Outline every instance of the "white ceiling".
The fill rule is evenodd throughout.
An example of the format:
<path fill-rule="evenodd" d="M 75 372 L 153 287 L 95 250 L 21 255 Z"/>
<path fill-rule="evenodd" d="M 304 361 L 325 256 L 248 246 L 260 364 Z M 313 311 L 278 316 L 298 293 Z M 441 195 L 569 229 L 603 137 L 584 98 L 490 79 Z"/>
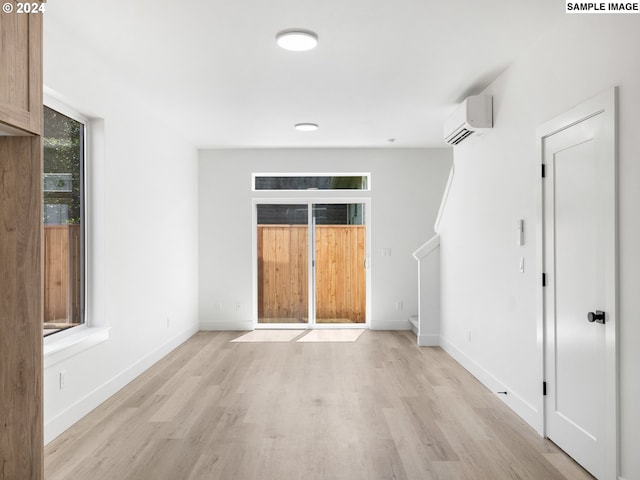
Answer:
<path fill-rule="evenodd" d="M 45 20 L 54 28 L 63 28 L 73 33 L 110 67 L 124 73 L 129 84 L 155 99 L 162 98 L 162 114 L 181 121 L 173 122 L 180 133 L 199 147 L 313 147 L 442 146 L 442 122 L 453 105 L 469 94 L 478 93 L 524 50 L 528 48 L 560 14 L 564 15 L 564 3 L 557 0 L 195 0 L 49 0 Z M 288 28 L 304 28 L 317 32 L 320 46 L 309 52 L 288 52 L 276 47 L 275 33 Z M 293 125 L 300 122 L 318 122 L 320 130 L 309 133 L 295 132 Z"/>

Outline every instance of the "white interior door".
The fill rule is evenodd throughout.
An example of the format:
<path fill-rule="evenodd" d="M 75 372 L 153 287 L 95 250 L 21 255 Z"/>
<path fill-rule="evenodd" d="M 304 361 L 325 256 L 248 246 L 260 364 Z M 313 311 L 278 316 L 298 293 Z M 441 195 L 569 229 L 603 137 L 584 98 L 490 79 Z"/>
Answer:
<path fill-rule="evenodd" d="M 547 436 L 599 479 L 614 479 L 616 475 L 616 419 L 615 313 L 616 309 L 615 280 L 616 263 L 615 256 L 615 152 L 611 147 L 611 129 L 603 109 L 578 121 L 569 119 L 567 125 L 543 139 L 542 147 L 546 173 L 543 189 L 545 299 L 545 375 L 547 387 L 545 428 Z"/>

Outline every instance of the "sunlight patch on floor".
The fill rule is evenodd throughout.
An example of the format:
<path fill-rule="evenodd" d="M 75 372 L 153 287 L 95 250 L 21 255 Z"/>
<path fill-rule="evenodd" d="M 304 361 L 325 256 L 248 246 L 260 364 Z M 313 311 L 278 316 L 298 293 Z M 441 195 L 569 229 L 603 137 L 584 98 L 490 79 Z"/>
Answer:
<path fill-rule="evenodd" d="M 245 342 L 287 342 L 291 341 L 305 332 L 307 330 L 254 330 L 243 335 L 231 341 L 240 343 Z"/>
<path fill-rule="evenodd" d="M 363 333 L 364 329 L 318 329 L 311 331 L 306 335 L 298 339 L 297 342 L 356 342 L 362 333 Z"/>

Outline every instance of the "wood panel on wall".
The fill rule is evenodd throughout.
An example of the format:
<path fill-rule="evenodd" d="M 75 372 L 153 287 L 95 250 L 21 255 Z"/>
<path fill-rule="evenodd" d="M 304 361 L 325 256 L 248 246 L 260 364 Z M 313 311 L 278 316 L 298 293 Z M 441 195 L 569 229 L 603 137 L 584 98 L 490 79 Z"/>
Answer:
<path fill-rule="evenodd" d="M 0 304 L 0 476 L 4 479 L 20 479 L 39 480 L 43 478 L 42 364 L 42 318 L 41 233 L 42 229 L 41 198 L 41 137 L 0 137 L 0 290 L 2 297 Z"/>
<path fill-rule="evenodd" d="M 4 0 L 3 5 L 10 4 L 13 8 L 13 13 L 0 13 L 0 129 L 15 133 L 17 128 L 31 133 L 42 134 L 42 13 L 24 14 L 17 13 L 17 2 L 13 0 Z"/>
<path fill-rule="evenodd" d="M 42 480 L 44 476 L 43 448 L 42 333 L 43 310 L 42 285 L 42 130 L 42 14 L 17 14 L 17 1 L 8 0 L 3 3 L 13 7 L 15 13 L 0 13 L 0 133 L 25 136 L 0 136 L 0 447 L 0 479 Z"/>
<path fill-rule="evenodd" d="M 17 2 L 12 0 L 2 2 L 13 6 L 13 13 L 0 13 L 0 125 L 1 131 L 4 125 L 9 132 L 16 132 L 12 127 L 36 134 L 42 133 L 42 13 L 22 14 L 17 13 Z"/>

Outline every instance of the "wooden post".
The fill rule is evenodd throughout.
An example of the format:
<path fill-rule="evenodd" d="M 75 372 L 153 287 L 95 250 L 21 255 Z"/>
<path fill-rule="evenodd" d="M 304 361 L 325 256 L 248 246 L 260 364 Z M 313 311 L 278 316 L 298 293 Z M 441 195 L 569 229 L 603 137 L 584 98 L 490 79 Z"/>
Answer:
<path fill-rule="evenodd" d="M 42 283 L 42 84 L 42 14 L 19 14 L 15 12 L 17 5 L 14 0 L 5 0 L 6 9 L 0 15 L 0 134 L 0 191 L 0 479 L 40 480 L 44 478 L 43 446 L 42 327 L 43 316 Z M 13 8 L 14 13 L 6 13 Z"/>
<path fill-rule="evenodd" d="M 0 455 L 0 478 L 39 480 L 43 479 L 42 359 L 42 304 L 41 195 L 41 137 L 0 137 L 0 297 Z"/>

